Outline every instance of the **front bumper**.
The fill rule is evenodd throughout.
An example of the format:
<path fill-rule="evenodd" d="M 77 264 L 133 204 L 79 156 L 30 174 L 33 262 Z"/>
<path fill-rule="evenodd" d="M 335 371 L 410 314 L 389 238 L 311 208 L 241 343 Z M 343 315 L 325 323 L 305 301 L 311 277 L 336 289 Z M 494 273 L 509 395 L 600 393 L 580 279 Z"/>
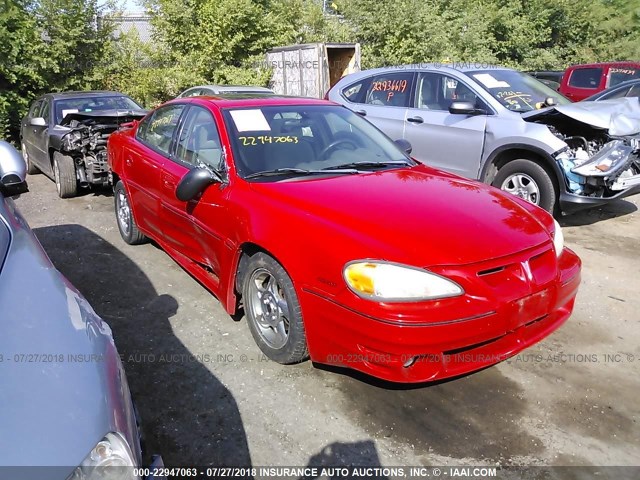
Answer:
<path fill-rule="evenodd" d="M 640 193 L 640 185 L 635 185 L 612 196 L 608 197 L 591 197 L 569 193 L 570 192 L 562 192 L 559 199 L 561 212 L 565 215 L 568 215 L 584 209 L 591 208 L 596 206 L 603 205 L 615 200 L 622 199 L 629 196 Z"/>
<path fill-rule="evenodd" d="M 558 280 L 535 293 L 514 301 L 505 302 L 486 314 L 456 320 L 412 325 L 375 318 L 360 313 L 319 294 L 305 291 L 301 298 L 309 344 L 311 359 L 319 363 L 351 368 L 388 381 L 410 383 L 439 380 L 472 372 L 505 360 L 544 338 L 563 324 L 571 314 L 580 281 L 580 259 L 571 251 L 566 248 L 559 262 L 560 274 Z"/>

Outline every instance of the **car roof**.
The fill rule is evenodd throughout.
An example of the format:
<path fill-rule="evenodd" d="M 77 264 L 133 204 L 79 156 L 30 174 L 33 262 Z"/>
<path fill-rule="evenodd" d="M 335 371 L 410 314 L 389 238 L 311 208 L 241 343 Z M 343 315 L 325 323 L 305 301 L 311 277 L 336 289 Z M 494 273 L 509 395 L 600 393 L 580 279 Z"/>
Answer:
<path fill-rule="evenodd" d="M 88 97 L 97 97 L 120 96 L 128 96 L 120 92 L 113 91 L 99 90 L 94 91 L 78 91 L 56 92 L 43 95 L 46 97 L 51 97 L 54 99 L 79 98 Z"/>
<path fill-rule="evenodd" d="M 222 109 L 231 108 L 270 106 L 303 105 L 327 105 L 340 106 L 332 101 L 306 97 L 298 97 L 279 95 L 271 95 L 267 96 L 246 94 L 222 94 L 214 96 L 201 96 L 181 98 L 174 99 L 166 103 L 181 103 L 212 104 Z"/>
<path fill-rule="evenodd" d="M 483 70 L 501 70 L 514 71 L 511 68 L 503 67 L 481 62 L 466 62 L 444 63 L 430 62 L 432 63 L 419 63 L 393 66 L 389 66 L 366 70 L 362 70 L 360 73 L 365 73 L 368 75 L 374 73 L 383 73 L 406 70 L 412 71 L 427 70 L 440 70 L 446 72 L 465 72 Z"/>
<path fill-rule="evenodd" d="M 224 85 L 201 85 L 192 87 L 184 91 L 188 91 L 199 88 L 205 88 L 217 91 L 218 92 L 263 92 L 267 93 L 273 91 L 265 87 L 255 86 L 246 86 Z"/>
<path fill-rule="evenodd" d="M 611 62 L 602 62 L 598 63 L 582 64 L 572 65 L 568 68 L 574 69 L 575 68 L 591 68 L 606 67 L 625 66 L 640 67 L 640 63 L 632 61 L 615 61 Z"/>

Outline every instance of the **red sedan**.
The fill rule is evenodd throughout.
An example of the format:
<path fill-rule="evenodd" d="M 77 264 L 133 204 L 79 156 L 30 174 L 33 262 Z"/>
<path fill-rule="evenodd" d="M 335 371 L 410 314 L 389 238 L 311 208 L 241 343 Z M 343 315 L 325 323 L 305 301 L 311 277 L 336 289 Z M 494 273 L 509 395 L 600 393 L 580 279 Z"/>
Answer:
<path fill-rule="evenodd" d="M 126 243 L 135 244 L 151 238 L 217 297 L 231 315 L 243 307 L 251 333 L 261 350 L 272 360 L 288 365 L 310 358 L 316 362 L 353 368 L 381 378 L 399 382 L 418 382 L 460 375 L 502 361 L 549 335 L 570 316 L 580 280 L 580 259 L 564 246 L 561 228 L 546 211 L 497 189 L 424 166 L 409 158 L 407 142 L 394 143 L 367 121 L 343 107 L 322 100 L 231 96 L 180 98 L 163 105 L 109 138 L 108 157 L 115 187 L 115 208 L 119 230 Z"/>

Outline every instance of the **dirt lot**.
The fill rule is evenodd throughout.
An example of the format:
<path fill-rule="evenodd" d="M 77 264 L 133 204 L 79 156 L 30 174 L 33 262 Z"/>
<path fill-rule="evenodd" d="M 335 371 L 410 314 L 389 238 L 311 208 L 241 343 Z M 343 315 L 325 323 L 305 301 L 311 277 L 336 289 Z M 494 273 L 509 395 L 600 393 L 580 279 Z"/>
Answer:
<path fill-rule="evenodd" d="M 295 366 L 283 366 L 264 360 L 253 341 L 243 319 L 231 319 L 213 296 L 153 244 L 131 247 L 120 239 L 113 212 L 113 198 L 108 194 L 89 194 L 70 200 L 58 200 L 53 183 L 41 175 L 28 177 L 31 191 L 16 201 L 57 268 L 73 282 L 112 327 L 119 350 L 123 354 L 129 382 L 143 418 L 148 449 L 162 454 L 167 465 L 460 465 L 464 464 L 585 465 L 640 465 L 640 212 L 640 196 L 564 219 L 566 243 L 584 260 L 583 281 L 573 316 L 558 332 L 513 359 L 475 374 L 444 383 L 407 388 L 378 382 L 343 371 L 325 370 L 308 362 Z"/>

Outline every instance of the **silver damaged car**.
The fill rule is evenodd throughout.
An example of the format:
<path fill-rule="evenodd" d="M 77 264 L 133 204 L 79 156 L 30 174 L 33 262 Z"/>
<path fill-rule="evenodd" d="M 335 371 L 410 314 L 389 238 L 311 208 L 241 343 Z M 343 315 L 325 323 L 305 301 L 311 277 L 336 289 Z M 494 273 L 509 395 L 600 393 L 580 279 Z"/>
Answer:
<path fill-rule="evenodd" d="M 142 457 L 137 421 L 123 367 L 109 327 L 94 311 L 86 300 L 52 264 L 28 225 L 17 209 L 12 197 L 26 192 L 26 165 L 16 150 L 5 141 L 0 142 L 0 477 L 14 480 L 25 479 L 52 480 L 139 479 L 133 467 L 141 465 Z M 154 466 L 162 466 L 162 459 L 156 455 L 153 461 Z"/>
<path fill-rule="evenodd" d="M 527 74 L 505 68 L 467 64 L 422 64 L 368 70 L 345 76 L 329 90 L 325 98 L 344 105 L 369 120 L 393 139 L 405 139 L 412 145 L 412 157 L 431 166 L 490 184 L 534 203 L 549 211 L 568 214 L 583 208 L 599 205 L 640 192 L 640 106 L 635 98 L 596 102 L 580 102 L 575 104 Z"/>

